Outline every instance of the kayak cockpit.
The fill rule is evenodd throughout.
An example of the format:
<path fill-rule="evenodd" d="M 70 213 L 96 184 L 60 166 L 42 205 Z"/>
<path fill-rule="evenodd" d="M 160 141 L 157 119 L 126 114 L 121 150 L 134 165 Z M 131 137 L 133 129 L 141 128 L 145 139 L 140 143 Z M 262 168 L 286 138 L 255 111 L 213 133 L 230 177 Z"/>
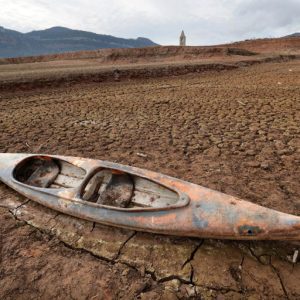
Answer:
<path fill-rule="evenodd" d="M 15 180 L 29 186 L 45 189 L 79 189 L 78 193 L 81 200 L 100 205 L 123 208 L 166 208 L 186 206 L 188 199 L 179 194 L 175 189 L 165 187 L 165 186 L 143 177 L 117 169 L 113 169 L 99 166 L 90 173 L 86 172 L 86 170 L 64 160 L 59 159 L 46 156 L 33 156 L 22 161 L 14 168 L 13 175 Z"/>
<path fill-rule="evenodd" d="M 83 190 L 82 199 L 88 201 L 109 206 L 115 206 L 124 208 L 153 207 L 157 208 L 161 207 L 170 207 L 178 204 L 180 200 L 178 193 L 154 182 L 142 177 L 112 169 L 100 169 L 95 174 L 88 182 Z"/>
<path fill-rule="evenodd" d="M 83 169 L 65 161 L 45 156 L 41 157 L 31 157 L 22 161 L 16 166 L 14 170 L 13 175 L 16 180 L 25 184 L 31 186 L 42 188 L 52 188 L 56 189 L 61 188 L 73 188 L 78 187 L 86 175 L 86 171 Z"/>

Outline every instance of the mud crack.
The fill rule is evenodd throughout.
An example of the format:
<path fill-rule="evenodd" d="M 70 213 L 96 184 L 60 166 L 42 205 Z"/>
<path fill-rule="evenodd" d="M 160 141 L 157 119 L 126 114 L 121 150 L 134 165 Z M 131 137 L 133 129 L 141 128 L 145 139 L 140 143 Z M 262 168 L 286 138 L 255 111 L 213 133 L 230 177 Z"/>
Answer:
<path fill-rule="evenodd" d="M 91 234 L 94 230 L 96 225 L 96 222 L 93 222 L 91 232 L 90 230 Z"/>
<path fill-rule="evenodd" d="M 271 263 L 271 256 L 266 254 L 262 254 L 258 256 L 251 247 L 251 245 L 247 245 L 246 247 L 247 247 L 250 252 L 250 253 L 260 264 L 265 265 L 270 265 Z M 262 257 L 268 257 L 269 261 L 267 264 L 262 261 L 261 258 Z"/>
<path fill-rule="evenodd" d="M 15 217 L 13 218 L 17 219 L 19 221 L 24 221 L 22 220 L 21 220 L 16 217 L 16 212 L 17 214 L 18 209 L 25 205 L 31 201 L 30 199 L 29 199 L 25 201 L 16 207 L 12 209 L 7 210 Z"/>
<path fill-rule="evenodd" d="M 240 290 L 233 289 L 228 287 L 223 287 L 211 286 L 201 285 L 197 285 L 200 287 L 205 289 L 212 290 L 217 292 L 221 292 L 222 294 L 226 294 L 230 292 L 239 293 L 237 294 L 242 294 L 245 292 L 242 289 Z"/>
<path fill-rule="evenodd" d="M 200 248 L 203 245 L 204 241 L 205 240 L 201 240 L 200 242 L 195 248 L 192 252 L 189 258 L 183 263 L 182 268 L 182 269 L 189 263 L 193 260 L 196 253 Z"/>
<path fill-rule="evenodd" d="M 286 299 L 290 300 L 288 299 L 290 299 L 288 295 L 288 293 L 286 289 L 283 281 L 279 271 L 272 263 L 272 259 L 270 257 L 270 265 L 272 269 L 273 269 L 279 280 L 283 291 L 285 295 Z"/>
<path fill-rule="evenodd" d="M 194 269 L 192 264 L 191 263 L 191 262 L 194 258 L 197 251 L 200 249 L 204 242 L 204 240 L 201 240 L 200 242 L 191 253 L 190 257 L 184 262 L 181 268 L 182 269 L 189 263 L 190 263 L 191 269 L 190 277 L 190 281 L 189 282 L 194 285 Z"/>
<path fill-rule="evenodd" d="M 136 231 L 134 232 L 132 232 L 134 233 L 130 235 L 123 243 L 120 247 L 117 253 L 114 257 L 113 260 L 117 260 L 121 254 L 121 253 L 123 249 L 127 244 L 137 233 Z"/>

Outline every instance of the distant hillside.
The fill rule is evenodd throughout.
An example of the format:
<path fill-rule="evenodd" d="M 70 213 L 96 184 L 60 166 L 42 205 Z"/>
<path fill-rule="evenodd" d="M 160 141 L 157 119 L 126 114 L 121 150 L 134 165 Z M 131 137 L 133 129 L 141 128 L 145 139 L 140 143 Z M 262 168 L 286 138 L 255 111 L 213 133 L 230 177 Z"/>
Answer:
<path fill-rule="evenodd" d="M 96 59 L 96 65 L 123 64 L 148 63 L 186 61 L 194 61 L 206 59 L 230 57 L 253 56 L 257 55 L 257 53 L 241 49 L 224 46 L 220 47 L 212 46 L 189 46 L 185 47 L 175 46 L 152 46 L 154 47 L 115 49 L 106 49 L 83 51 L 70 52 L 66 53 L 22 57 L 8 58 L 0 58 L 0 65 L 7 64 L 14 64 L 29 63 L 44 62 L 64 60 L 80 60 L 85 59 L 90 61 Z"/>
<path fill-rule="evenodd" d="M 293 34 L 292 36 L 279 38 L 254 39 L 236 42 L 231 44 L 227 44 L 228 47 L 234 47 L 251 51 L 259 53 L 267 53 L 290 54 L 300 54 L 300 36 Z"/>
<path fill-rule="evenodd" d="M 24 34 L 17 31 L 6 29 L 0 26 L 0 57 L 12 57 L 29 56 L 49 54 L 60 53 L 74 51 L 93 50 L 105 48 L 138 48 L 158 45 L 146 38 L 128 39 L 119 38 L 108 35 L 102 35 L 84 31 L 70 29 L 62 27 L 54 27 L 49 29 L 29 32 Z"/>
<path fill-rule="evenodd" d="M 294 37 L 300 37 L 300 32 L 298 32 L 285 36 L 285 38 Z"/>

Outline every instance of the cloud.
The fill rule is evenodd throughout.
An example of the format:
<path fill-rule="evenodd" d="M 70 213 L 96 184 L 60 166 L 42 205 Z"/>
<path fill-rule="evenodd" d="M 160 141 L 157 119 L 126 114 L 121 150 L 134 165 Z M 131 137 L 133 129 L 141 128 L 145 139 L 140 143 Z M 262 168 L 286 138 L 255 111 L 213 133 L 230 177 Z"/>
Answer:
<path fill-rule="evenodd" d="M 204 44 L 215 44 L 256 37 L 263 37 L 278 36 L 300 31 L 300 0 L 184 0 L 180 1 L 166 0 L 88 0 L 9 0 L 0 0 L 1 13 L 0 18 L 0 25 L 23 32 L 48 28 L 54 26 L 62 26 L 118 36 L 135 38 L 139 36 L 144 36 L 162 44 L 177 44 L 179 34 L 183 28 L 186 32 L 189 44 L 195 45 Z"/>
<path fill-rule="evenodd" d="M 292 33 L 296 31 L 300 31 L 300 0 L 271 0 L 273 1 L 265 0 L 247 0 L 243 1 L 243 5 L 239 5 L 235 10 L 235 16 L 243 20 L 236 30 L 237 34 L 246 34 L 248 29 L 252 33 L 258 35 L 259 37 L 263 37 L 267 35 L 274 35 L 276 36 L 284 34 Z"/>

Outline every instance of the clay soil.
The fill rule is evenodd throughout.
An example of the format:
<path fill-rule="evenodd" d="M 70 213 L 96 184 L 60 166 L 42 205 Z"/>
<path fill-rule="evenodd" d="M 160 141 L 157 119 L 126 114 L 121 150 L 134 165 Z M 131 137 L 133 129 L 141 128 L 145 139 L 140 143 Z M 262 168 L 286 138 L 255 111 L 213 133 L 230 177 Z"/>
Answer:
<path fill-rule="evenodd" d="M 114 82 L 66 85 L 58 88 L 48 87 L 23 91 L 8 91 L 0 93 L 0 152 L 22 152 L 70 155 L 102 159 L 144 168 L 163 173 L 239 197 L 252 202 L 300 216 L 300 60 L 263 64 L 220 71 L 208 71 L 180 76 L 129 80 Z M 120 260 L 103 258 L 85 249 L 79 250 L 65 242 L 20 220 L 5 207 L 0 212 L 1 255 L 0 268 L 0 299 L 185 299 L 189 298 L 206 299 L 300 299 L 300 266 L 291 262 L 291 257 L 297 247 L 289 243 L 246 243 L 183 239 L 140 234 L 130 235 L 132 242 L 146 249 L 155 249 L 155 244 L 167 243 L 172 254 L 165 252 L 166 257 L 176 262 L 176 252 L 190 244 L 189 252 L 183 252 L 182 263 L 177 269 L 190 265 L 188 277 L 176 275 L 159 276 L 160 256 L 153 258 L 154 269 L 148 267 L 147 257 L 137 256 L 139 267 L 135 264 L 130 243 L 118 253 L 127 256 Z M 0 184 L 0 201 L 12 197 L 26 200 Z M 161 266 L 167 268 L 162 260 Z"/>

